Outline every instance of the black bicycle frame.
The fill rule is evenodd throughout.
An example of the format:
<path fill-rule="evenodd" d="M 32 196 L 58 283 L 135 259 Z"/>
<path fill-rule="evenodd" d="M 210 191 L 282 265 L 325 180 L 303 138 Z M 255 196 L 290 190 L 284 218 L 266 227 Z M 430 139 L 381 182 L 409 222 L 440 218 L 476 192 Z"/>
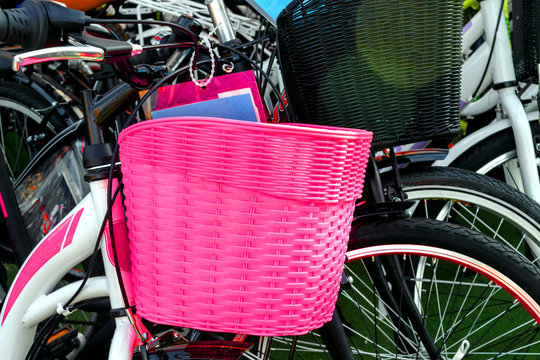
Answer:
<path fill-rule="evenodd" d="M 14 191 L 13 192 L 12 182 L 8 175 L 7 166 L 3 155 L 0 154 L 0 201 L 1 213 L 6 229 L 6 236 L 4 236 L 0 246 L 1 252 L 6 256 L 13 257 L 21 265 L 33 249 L 34 245 L 29 238 L 23 218 L 18 205 Z"/>
<path fill-rule="evenodd" d="M 405 281 L 404 262 L 396 256 L 389 256 L 374 262 L 369 259 L 364 262 L 379 295 L 390 309 L 388 313 L 394 325 L 398 331 L 396 335 L 396 343 L 404 345 L 399 350 L 405 353 L 416 350 L 411 348 L 406 344 L 420 339 L 431 359 L 440 359 L 440 354 L 426 326 L 424 319 L 415 302 L 408 285 Z M 377 165 L 372 155 L 368 164 L 364 194 L 369 203 L 380 206 L 380 208 L 385 209 L 384 204 L 388 204 L 386 213 L 379 213 L 374 216 L 406 216 L 402 202 L 387 202 L 382 185 Z M 401 187 L 399 172 L 395 156 L 392 151 L 392 166 L 397 187 Z M 410 326 L 416 330 L 416 336 L 411 332 Z"/>

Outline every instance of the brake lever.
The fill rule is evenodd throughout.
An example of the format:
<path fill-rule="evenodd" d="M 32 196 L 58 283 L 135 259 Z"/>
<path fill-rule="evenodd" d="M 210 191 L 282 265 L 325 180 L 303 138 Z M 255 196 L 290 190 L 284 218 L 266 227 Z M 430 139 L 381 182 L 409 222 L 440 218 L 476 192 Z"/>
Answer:
<path fill-rule="evenodd" d="M 66 40 L 74 45 L 85 45 L 103 49 L 106 62 L 113 62 L 122 61 L 125 59 L 141 53 L 143 50 L 142 46 L 137 44 L 133 44 L 125 41 L 117 40 L 94 36 L 85 31 L 78 33 L 70 33 Z"/>
<path fill-rule="evenodd" d="M 38 63 L 59 60 L 63 60 L 78 59 L 86 61 L 102 62 L 105 58 L 105 53 L 103 49 L 92 46 L 61 46 L 59 47 L 55 47 L 40 49 L 15 55 L 13 58 L 12 69 L 14 72 L 18 72 L 22 67 Z"/>

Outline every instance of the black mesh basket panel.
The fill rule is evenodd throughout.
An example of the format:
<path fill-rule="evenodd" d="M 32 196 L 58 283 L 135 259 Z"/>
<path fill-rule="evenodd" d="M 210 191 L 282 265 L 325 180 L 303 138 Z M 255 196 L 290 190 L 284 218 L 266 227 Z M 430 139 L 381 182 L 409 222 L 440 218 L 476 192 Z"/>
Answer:
<path fill-rule="evenodd" d="M 536 66 L 537 62 L 537 31 L 540 1 L 536 0 L 514 0 L 512 3 L 513 25 L 512 42 L 514 63 L 517 80 L 521 81 L 536 80 L 537 76 Z"/>
<path fill-rule="evenodd" d="M 459 111 L 462 5 L 461 0 L 429 1 L 407 0 L 308 0 L 292 2 L 278 17 L 279 51 L 288 97 L 298 121 L 317 124 L 367 129 L 374 132 L 374 147 L 379 148 L 443 136 L 448 136 L 459 128 Z"/>

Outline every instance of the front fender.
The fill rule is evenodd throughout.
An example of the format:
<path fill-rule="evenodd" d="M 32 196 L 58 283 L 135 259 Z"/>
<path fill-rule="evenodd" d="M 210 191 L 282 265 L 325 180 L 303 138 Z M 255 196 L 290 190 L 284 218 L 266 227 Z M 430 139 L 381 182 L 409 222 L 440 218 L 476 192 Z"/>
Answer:
<path fill-rule="evenodd" d="M 509 119 L 501 119 L 493 122 L 468 135 L 455 144 L 448 152 L 448 156 L 446 158 L 438 160 L 433 163 L 433 166 L 450 166 L 461 156 L 468 150 L 497 133 L 511 128 L 511 124 Z M 538 112 L 527 113 L 528 122 L 538 121 Z"/>
<path fill-rule="evenodd" d="M 449 151 L 448 149 L 434 148 L 425 148 L 421 149 L 417 149 L 396 152 L 396 158 L 399 165 L 420 164 L 431 164 L 437 161 L 443 161 L 447 156 Z M 385 155 L 377 156 L 375 158 L 378 168 L 383 171 L 392 165 L 391 158 Z"/>

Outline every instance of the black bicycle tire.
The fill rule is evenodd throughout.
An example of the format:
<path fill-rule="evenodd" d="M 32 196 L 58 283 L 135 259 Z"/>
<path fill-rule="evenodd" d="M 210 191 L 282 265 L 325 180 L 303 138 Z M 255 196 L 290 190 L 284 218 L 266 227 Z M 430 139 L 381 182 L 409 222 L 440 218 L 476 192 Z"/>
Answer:
<path fill-rule="evenodd" d="M 426 219 L 418 219 L 405 218 L 390 220 L 380 220 L 364 224 L 359 223 L 354 226 L 351 232 L 351 240 L 349 244 L 348 262 L 359 260 L 352 255 L 355 251 L 368 250 L 377 246 L 392 245 L 398 247 L 427 245 L 431 247 L 464 255 L 478 260 L 516 282 L 526 296 L 524 297 L 533 299 L 536 306 L 540 303 L 540 289 L 537 285 L 540 280 L 540 270 L 534 266 L 525 258 L 511 248 L 484 235 L 451 223 L 438 222 Z M 340 312 L 343 316 L 346 329 L 351 337 L 355 334 L 354 330 L 349 329 L 350 319 L 341 307 Z M 359 356 L 359 346 L 365 346 L 366 339 L 363 344 L 358 344 L 353 341 L 351 346 L 360 358 L 373 358 L 369 355 Z M 319 348 L 316 356 L 311 358 L 308 351 L 302 358 L 309 359 L 313 358 L 322 359 L 324 355 Z M 305 342 L 302 349 L 306 350 Z M 270 359 L 282 357 L 270 357 Z M 403 357 L 409 359 L 414 357 Z"/>
<path fill-rule="evenodd" d="M 444 194 L 457 196 L 456 202 L 460 207 L 477 205 L 492 216 L 497 216 L 518 230 L 528 234 L 530 241 L 540 244 L 540 205 L 528 196 L 509 185 L 496 179 L 467 170 L 447 167 L 425 167 L 401 170 L 401 178 L 405 197 L 418 199 L 418 193 L 426 195 L 432 192 L 430 198 L 439 199 L 445 199 Z M 475 228 L 491 237 L 500 238 L 492 230 L 484 226 Z M 392 180 L 385 177 L 383 181 L 386 189 L 393 185 Z M 524 253 L 529 249 L 521 248 L 520 252 Z"/>
<path fill-rule="evenodd" d="M 455 224 L 420 218 L 404 218 L 393 220 L 381 220 L 366 224 L 359 223 L 352 227 L 348 251 L 360 246 L 364 247 L 384 243 L 375 237 L 387 234 L 391 235 L 387 242 L 394 242 L 397 234 L 401 242 L 407 240 L 412 243 L 431 245 L 437 244 L 455 251 L 462 251 L 466 253 L 474 253 L 476 258 L 496 269 L 505 269 L 526 292 L 531 293 L 533 298 L 540 304 L 540 287 L 536 285 L 540 284 L 540 268 L 532 265 L 528 259 L 511 248 L 485 235 Z M 468 239 L 467 241 L 456 241 L 452 236 Z M 511 261 L 503 260 L 504 256 Z"/>
<path fill-rule="evenodd" d="M 516 150 L 515 139 L 511 128 L 493 134 L 484 140 L 473 146 L 451 163 L 450 166 L 460 168 L 471 170 L 476 172 L 482 169 L 486 164 L 490 164 L 493 160 L 498 158 L 503 155 Z M 538 147 L 540 144 L 540 125 L 537 120 L 529 122 L 530 124 L 535 146 L 537 147 L 536 152 L 538 158 L 540 155 L 540 150 Z M 504 180 L 504 175 L 500 166 L 493 169 L 486 169 L 486 174 L 500 180 Z"/>
<path fill-rule="evenodd" d="M 25 105 L 32 109 L 43 109 L 52 105 L 44 99 L 34 90 L 29 86 L 22 85 L 16 82 L 3 80 L 5 81 L 0 81 L 0 94 L 4 97 L 10 98 L 24 104 Z"/>
<path fill-rule="evenodd" d="M 492 196 L 507 204 L 516 212 L 520 212 L 530 217 L 529 221 L 534 221 L 540 225 L 540 205 L 525 194 L 503 182 L 491 177 L 480 174 L 464 169 L 449 167 L 426 167 L 401 171 L 402 184 L 405 192 L 413 187 L 423 185 L 433 185 L 445 187 L 455 187 L 467 190 L 471 190 Z M 389 184 L 388 179 L 385 184 Z"/>
<path fill-rule="evenodd" d="M 65 107 L 59 104 L 59 100 L 51 98 L 48 99 L 39 92 L 46 92 L 55 91 L 51 88 L 45 90 L 42 85 L 32 82 L 26 83 L 15 78 L 7 80 L 6 79 L 0 80 L 0 96 L 20 103 L 42 116 L 44 120 L 42 126 L 46 126 L 55 134 L 59 132 L 73 122 L 69 117 L 76 117 L 76 115 L 69 110 L 69 106 Z M 39 91 L 33 87 L 40 87 Z"/>

